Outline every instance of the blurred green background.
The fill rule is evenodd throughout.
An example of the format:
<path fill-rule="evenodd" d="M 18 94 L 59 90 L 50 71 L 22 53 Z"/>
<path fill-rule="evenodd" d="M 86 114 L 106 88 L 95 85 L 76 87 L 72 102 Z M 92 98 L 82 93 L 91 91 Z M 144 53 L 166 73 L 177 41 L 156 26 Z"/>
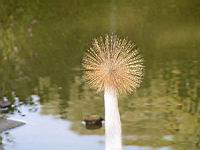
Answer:
<path fill-rule="evenodd" d="M 86 135 L 97 134 L 104 134 L 103 129 L 94 131 L 85 130 L 79 123 L 84 116 L 92 114 L 97 114 L 103 116 L 104 111 L 102 93 L 97 93 L 89 88 L 82 77 L 81 66 L 81 60 L 85 50 L 90 46 L 92 38 L 109 33 L 115 33 L 122 37 L 127 37 L 132 41 L 136 42 L 145 59 L 145 78 L 143 83 L 136 93 L 128 95 L 121 95 L 119 103 L 123 129 L 124 139 L 124 143 L 128 145 L 147 146 L 156 148 L 160 147 L 169 146 L 174 150 L 200 150 L 200 39 L 200 0 L 82 0 L 0 0 L 0 97 L 6 96 L 12 99 L 12 93 L 14 90 L 23 102 L 32 94 L 38 94 L 41 98 L 42 110 L 41 114 L 54 115 L 72 121 L 71 130 L 77 133 Z"/>

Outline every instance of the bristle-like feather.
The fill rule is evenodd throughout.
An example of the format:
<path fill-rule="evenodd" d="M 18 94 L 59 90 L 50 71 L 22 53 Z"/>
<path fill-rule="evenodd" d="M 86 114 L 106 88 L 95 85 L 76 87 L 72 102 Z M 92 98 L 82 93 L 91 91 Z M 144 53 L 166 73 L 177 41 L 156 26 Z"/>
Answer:
<path fill-rule="evenodd" d="M 111 87 L 115 89 L 121 93 L 125 93 L 130 92 L 136 89 L 140 84 L 142 80 L 144 71 L 143 58 L 139 53 L 135 43 L 131 42 L 126 39 L 121 39 L 116 35 L 107 35 L 104 37 L 99 37 L 98 39 L 94 39 L 91 47 L 87 50 L 83 59 L 83 67 L 85 71 L 85 76 L 90 85 L 95 88 L 99 91 L 105 90 L 105 87 Z"/>

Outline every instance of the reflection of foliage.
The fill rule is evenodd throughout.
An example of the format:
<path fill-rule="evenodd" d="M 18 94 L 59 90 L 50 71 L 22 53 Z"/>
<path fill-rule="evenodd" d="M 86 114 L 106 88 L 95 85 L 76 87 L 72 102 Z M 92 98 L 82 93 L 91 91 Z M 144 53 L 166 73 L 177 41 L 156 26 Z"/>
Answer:
<path fill-rule="evenodd" d="M 61 113 L 60 108 L 60 104 L 61 100 L 59 92 L 59 87 L 56 87 L 58 86 L 52 84 L 49 77 L 45 77 L 47 78 L 39 78 L 39 86 L 37 90 L 38 90 L 38 95 L 40 96 L 41 100 L 41 104 L 43 104 L 43 108 L 41 113 L 44 114 L 46 114 L 57 115 Z"/>
<path fill-rule="evenodd" d="M 1 95 L 5 94 L 9 94 L 7 92 L 8 89 L 16 87 L 14 85 L 14 81 L 19 77 L 22 72 L 21 71 L 20 65 L 22 64 L 22 60 L 18 57 L 18 50 L 19 50 L 16 43 L 16 38 L 12 30 L 12 29 L 9 28 L 5 30 L 0 30 L 0 60 L 1 58 L 0 65 L 0 79 L 2 82 L 0 89 L 1 93 Z"/>
<path fill-rule="evenodd" d="M 16 24 L 16 21 L 23 21 L 23 23 L 27 22 L 33 19 L 35 9 L 36 11 L 37 9 L 37 2 L 35 2 L 31 0 L 30 1 L 24 0 L 19 1 L 7 0 L 1 0 L 0 3 L 0 27 L 6 28 L 17 25 Z"/>
<path fill-rule="evenodd" d="M 81 120 L 88 115 L 96 115 L 102 116 L 103 110 L 103 101 L 102 97 L 98 96 L 99 94 L 98 95 L 95 91 L 91 91 L 91 90 L 87 85 L 83 84 L 82 83 L 82 79 L 81 81 L 80 77 L 76 76 L 73 83 L 70 88 L 69 105 L 70 106 L 66 108 L 67 115 L 66 113 L 66 118 L 73 121 L 75 123 L 72 125 L 72 129 L 77 131 L 82 134 L 102 134 L 102 130 L 96 130 L 92 132 L 83 128 L 84 127 L 80 126 L 80 120 Z"/>
<path fill-rule="evenodd" d="M 146 80 L 141 89 L 136 93 L 127 97 L 122 96 L 120 102 L 119 101 L 123 129 L 125 144 L 158 147 L 180 145 L 176 147 L 182 147 L 185 142 L 185 147 L 189 147 L 192 144 L 195 150 L 195 144 L 199 141 L 198 137 L 200 133 L 198 129 L 200 125 L 199 118 L 200 111 L 199 100 L 199 79 L 198 74 L 199 70 L 195 67 L 199 65 L 197 64 L 193 65 L 194 69 L 190 71 L 190 67 L 186 66 L 182 68 L 172 62 L 171 65 L 162 65 L 160 71 L 157 71 L 153 68 L 146 73 L 147 78 L 151 78 L 147 82 Z M 81 120 L 83 116 L 90 114 L 103 114 L 103 102 L 100 96 L 99 96 L 94 92 L 90 90 L 80 78 L 81 77 L 76 76 L 71 86 L 69 103 L 69 107 L 66 108 L 66 118 L 74 122 L 72 129 L 82 134 L 91 134 L 90 132 L 85 130 L 75 123 L 76 121 Z M 191 142 L 193 139 L 193 143 L 186 141 L 187 136 L 190 136 Z M 188 65 L 190 66 L 194 63 L 187 62 Z M 187 80 L 187 84 L 185 84 L 185 79 Z M 100 134 L 100 132 L 94 132 Z"/>
<path fill-rule="evenodd" d="M 2 137 L 0 135 L 0 149 L 4 149 L 2 147 Z"/>
<path fill-rule="evenodd" d="M 169 145 L 178 150 L 198 149 L 199 143 L 200 109 L 199 46 L 199 19 L 199 9 L 197 4 L 200 0 L 183 0 L 179 1 L 171 0 L 166 1 L 154 0 L 139 1 L 127 0 L 122 1 L 117 0 L 109 6 L 107 1 L 92 0 L 94 1 L 60 0 L 58 3 L 54 0 L 49 0 L 45 2 L 41 0 L 0 0 L 0 7 L 0 96 L 9 94 L 14 90 L 18 96 L 28 97 L 35 86 L 41 97 L 43 108 L 41 113 L 46 114 L 60 115 L 64 118 L 72 121 L 72 130 L 82 134 L 102 134 L 102 130 L 88 131 L 79 125 L 84 116 L 91 114 L 103 115 L 103 100 L 101 96 L 92 91 L 84 83 L 78 74 L 72 79 L 73 74 L 71 69 L 79 65 L 82 52 L 92 37 L 114 30 L 136 40 L 143 52 L 147 63 L 145 81 L 141 89 L 136 93 L 128 97 L 121 96 L 120 107 L 125 143 L 129 145 L 140 145 L 158 147 Z M 116 29 L 110 29 L 112 4 L 116 9 L 112 16 L 116 19 Z M 166 135 L 172 138 L 166 141 Z M 191 15 L 187 14 L 191 11 Z"/>
<path fill-rule="evenodd" d="M 0 43 L 1 53 L 1 58 L 2 58 L 1 60 L 5 61 L 11 59 L 16 59 L 15 54 L 16 56 L 17 50 L 19 48 L 17 48 L 15 44 L 16 44 L 16 40 L 13 32 L 12 29 L 8 28 L 7 30 L 1 30 L 0 35 L 0 39 L 1 39 Z"/>
<path fill-rule="evenodd" d="M 148 71 L 147 75 L 150 80 L 145 82 L 144 87 L 137 93 L 138 94 L 129 99 L 133 99 L 132 101 L 128 101 L 126 105 L 131 111 L 127 111 L 124 117 L 122 114 L 122 120 L 124 127 L 125 133 L 141 136 L 142 135 L 149 135 L 149 141 L 147 145 L 154 143 L 153 147 L 154 146 L 161 146 L 159 142 L 155 143 L 155 139 L 152 137 L 156 137 L 159 139 L 163 139 L 163 137 L 170 134 L 173 138 L 169 141 L 167 140 L 168 144 L 176 145 L 178 147 L 183 147 L 183 143 L 185 144 L 184 147 L 188 147 L 192 145 L 198 149 L 195 142 L 198 138 L 199 133 L 198 126 L 200 126 L 199 117 L 200 112 L 199 97 L 199 82 L 200 80 L 198 76 L 199 72 L 198 65 L 196 62 L 185 62 L 185 65 L 180 66 L 172 62 L 158 67 L 160 68 L 164 68 L 157 72 L 153 67 L 152 69 L 153 71 Z M 191 142 L 187 142 L 188 136 L 192 139 Z M 137 140 L 132 143 L 135 144 L 138 142 Z M 152 72 L 155 74 L 150 74 Z M 147 86 L 145 84 L 148 82 Z"/>
<path fill-rule="evenodd" d="M 27 73 L 25 59 L 29 53 L 25 52 L 25 51 L 27 47 L 26 42 L 27 44 L 27 37 L 25 25 L 26 27 L 27 23 L 31 21 L 34 14 L 30 15 L 30 10 L 34 10 L 34 4 L 30 7 L 25 7 L 29 5 L 27 4 L 32 4 L 32 3 L 24 1 L 1 0 L 0 3 L 0 79 L 1 83 L 0 90 L 0 95 L 1 97 L 5 95 L 10 97 L 11 96 L 11 92 L 14 91 L 23 99 L 27 96 L 29 89 L 28 91 L 27 85 L 30 86 L 29 83 L 29 78 L 25 74 L 26 71 Z M 26 11 L 26 13 L 23 12 Z"/>
<path fill-rule="evenodd" d="M 97 114 L 100 112 L 99 116 L 100 115 L 102 115 L 103 109 L 102 111 L 103 103 L 103 98 L 97 95 L 100 95 L 90 89 L 87 85 L 83 84 L 81 86 L 82 81 L 77 75 L 70 89 L 69 106 L 68 111 L 69 111 L 67 119 L 68 118 L 72 120 L 77 120 L 77 118 L 79 118 L 83 117 L 87 115 Z M 74 112 L 77 110 L 79 110 L 79 113 Z M 75 108 L 75 111 L 72 109 L 70 108 Z"/>

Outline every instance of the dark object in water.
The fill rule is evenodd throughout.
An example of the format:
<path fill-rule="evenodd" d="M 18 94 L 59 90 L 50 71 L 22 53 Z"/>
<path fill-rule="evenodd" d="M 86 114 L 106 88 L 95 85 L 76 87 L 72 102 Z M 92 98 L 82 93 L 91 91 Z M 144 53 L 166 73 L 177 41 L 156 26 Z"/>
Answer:
<path fill-rule="evenodd" d="M 6 108 L 11 107 L 12 103 L 11 102 L 6 100 L 2 100 L 1 102 L 0 100 L 0 108 L 4 108 L 2 109 Z"/>
<path fill-rule="evenodd" d="M 87 116 L 82 122 L 86 127 L 87 129 L 92 130 L 98 129 L 101 128 L 104 120 L 103 118 L 99 117 L 96 115 L 89 115 L 91 116 Z"/>

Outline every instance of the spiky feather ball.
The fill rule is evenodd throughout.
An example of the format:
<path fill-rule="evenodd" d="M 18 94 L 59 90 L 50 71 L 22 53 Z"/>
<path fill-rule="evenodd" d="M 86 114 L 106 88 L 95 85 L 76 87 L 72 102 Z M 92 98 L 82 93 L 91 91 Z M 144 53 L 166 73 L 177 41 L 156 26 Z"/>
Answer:
<path fill-rule="evenodd" d="M 103 90 L 107 87 L 111 87 L 115 89 L 121 93 L 125 93 L 130 92 L 136 89 L 140 84 L 142 80 L 144 67 L 143 62 L 143 58 L 139 53 L 135 43 L 131 42 L 126 39 L 121 39 L 116 35 L 106 35 L 103 39 L 103 36 L 93 40 L 92 45 L 86 52 L 83 61 L 83 66 L 85 73 L 85 77 L 91 86 L 99 91 Z"/>

